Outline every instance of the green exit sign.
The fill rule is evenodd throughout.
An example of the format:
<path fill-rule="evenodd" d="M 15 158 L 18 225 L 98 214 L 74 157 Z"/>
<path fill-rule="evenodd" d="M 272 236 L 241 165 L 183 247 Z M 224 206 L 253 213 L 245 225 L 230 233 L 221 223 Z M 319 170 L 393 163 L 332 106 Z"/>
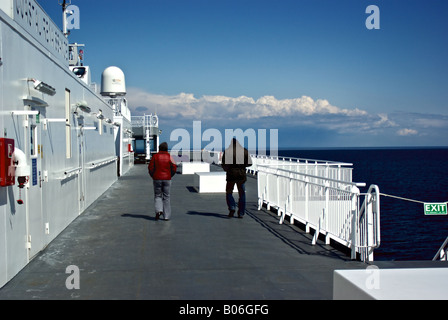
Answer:
<path fill-rule="evenodd" d="M 447 203 L 424 203 L 424 207 L 425 215 L 447 215 Z"/>

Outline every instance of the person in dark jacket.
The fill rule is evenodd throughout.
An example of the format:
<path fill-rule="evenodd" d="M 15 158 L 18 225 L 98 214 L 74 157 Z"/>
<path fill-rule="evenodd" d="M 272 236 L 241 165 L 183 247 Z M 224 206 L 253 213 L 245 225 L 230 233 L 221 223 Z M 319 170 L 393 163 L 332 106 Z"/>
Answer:
<path fill-rule="evenodd" d="M 171 216 L 170 195 L 171 179 L 174 175 L 176 173 L 177 167 L 176 163 L 168 152 L 168 144 L 164 141 L 159 147 L 159 152 L 153 155 L 148 166 L 148 172 L 153 179 L 156 220 L 158 220 L 162 215 L 164 220 L 169 220 Z"/>
<path fill-rule="evenodd" d="M 233 138 L 228 148 L 224 151 L 222 159 L 222 167 L 226 174 L 226 200 L 229 211 L 229 217 L 233 217 L 236 208 L 236 204 L 232 194 L 235 184 L 237 187 L 239 196 L 238 207 L 238 218 L 242 218 L 245 213 L 246 200 L 245 189 L 245 182 L 247 181 L 246 168 L 252 165 L 252 161 L 249 153 L 247 149 L 243 148 L 237 139 Z"/>

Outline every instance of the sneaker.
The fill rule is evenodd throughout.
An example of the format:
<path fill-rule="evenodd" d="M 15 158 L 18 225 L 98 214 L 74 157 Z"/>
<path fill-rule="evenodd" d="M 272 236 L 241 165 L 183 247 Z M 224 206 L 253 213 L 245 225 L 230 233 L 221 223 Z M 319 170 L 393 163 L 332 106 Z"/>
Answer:
<path fill-rule="evenodd" d="M 235 210 L 230 210 L 229 213 L 228 217 L 230 218 L 234 216 Z"/>
<path fill-rule="evenodd" d="M 163 212 L 157 212 L 155 218 L 156 221 L 159 220 L 160 216 L 163 215 Z"/>

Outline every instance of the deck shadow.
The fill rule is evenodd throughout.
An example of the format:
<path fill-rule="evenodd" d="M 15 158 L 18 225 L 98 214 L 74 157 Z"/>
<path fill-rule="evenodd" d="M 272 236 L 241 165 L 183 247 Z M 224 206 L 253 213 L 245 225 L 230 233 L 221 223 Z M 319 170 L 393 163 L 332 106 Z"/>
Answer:
<path fill-rule="evenodd" d="M 213 213 L 207 212 L 189 211 L 185 213 L 189 215 L 196 215 L 209 217 L 213 217 L 225 219 L 229 219 L 228 215 L 224 214 Z"/>
<path fill-rule="evenodd" d="M 192 193 L 199 193 L 197 188 L 193 186 L 186 186 L 187 190 Z"/>
<path fill-rule="evenodd" d="M 248 208 L 251 210 L 246 210 L 246 214 L 260 224 L 264 228 L 284 243 L 292 248 L 300 254 L 309 255 L 326 256 L 326 257 L 338 259 L 344 261 L 349 261 L 352 259 L 345 252 L 335 248 L 334 244 L 328 245 L 319 241 L 314 245 L 311 244 L 313 233 L 308 234 L 301 230 L 298 226 L 288 224 L 290 223 L 279 224 L 275 213 L 269 211 L 264 208 L 260 211 L 256 210 L 257 204 L 253 204 Z M 257 214 L 262 211 L 265 214 Z"/>
<path fill-rule="evenodd" d="M 149 216 L 150 215 L 133 214 L 129 214 L 125 213 L 120 216 L 124 217 L 137 218 L 153 221 L 155 221 L 155 217 Z"/>

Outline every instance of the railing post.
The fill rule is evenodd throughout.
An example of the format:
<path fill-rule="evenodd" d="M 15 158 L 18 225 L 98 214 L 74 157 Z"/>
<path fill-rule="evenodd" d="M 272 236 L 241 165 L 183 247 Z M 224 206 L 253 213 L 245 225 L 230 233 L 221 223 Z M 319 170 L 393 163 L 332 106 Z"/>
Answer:
<path fill-rule="evenodd" d="M 291 224 L 294 224 L 294 217 L 292 208 L 293 200 L 292 201 L 293 195 L 293 186 L 292 173 L 290 173 L 289 186 L 288 206 L 288 207 L 290 211 L 290 220 Z"/>
<path fill-rule="evenodd" d="M 358 209 L 359 193 L 359 189 L 355 186 L 353 186 L 351 192 L 352 192 L 351 207 L 351 213 L 352 217 L 351 222 L 351 259 L 355 260 L 356 258 L 356 250 L 358 234 L 359 230 L 358 229 Z"/>
<path fill-rule="evenodd" d="M 329 193 L 330 191 L 329 186 L 330 182 L 328 181 L 326 182 L 325 193 L 325 202 L 324 217 L 323 217 L 325 224 L 325 231 L 326 233 L 325 242 L 327 245 L 330 244 L 329 229 Z"/>
<path fill-rule="evenodd" d="M 266 192 L 265 197 L 267 204 L 267 210 L 270 210 L 270 200 L 272 199 L 269 199 L 269 193 L 270 195 L 269 186 L 269 176 L 267 171 L 264 173 L 266 173 L 266 177 L 265 178 L 266 182 L 265 189 L 266 187 Z"/>
<path fill-rule="evenodd" d="M 261 191 L 261 187 L 262 189 L 260 174 L 258 174 L 257 182 L 257 186 L 258 202 L 258 210 L 261 210 L 263 201 L 264 199 L 263 193 Z"/>
<path fill-rule="evenodd" d="M 278 216 L 281 215 L 281 211 L 280 194 L 280 176 L 278 171 L 277 169 L 276 176 L 276 199 L 275 203 L 277 204 L 278 208 L 278 213 L 277 211 Z"/>
<path fill-rule="evenodd" d="M 314 245 L 316 244 L 320 233 L 322 220 L 325 214 L 325 209 L 323 209 L 322 214 L 319 216 L 317 228 L 315 231 L 315 234 L 313 235 L 312 242 L 311 244 Z"/>
<path fill-rule="evenodd" d="M 374 257 L 373 254 L 374 240 L 375 242 L 374 235 L 374 227 L 373 206 L 372 195 L 373 194 L 369 193 L 366 196 L 366 210 L 365 214 L 366 222 L 366 226 L 365 231 L 367 234 L 365 235 L 366 239 L 366 245 L 367 247 L 365 248 L 367 261 L 373 261 Z"/>
<path fill-rule="evenodd" d="M 309 183 L 309 177 L 306 177 L 305 180 L 305 213 L 306 229 L 306 233 L 308 233 L 310 232 L 309 221 Z"/>

